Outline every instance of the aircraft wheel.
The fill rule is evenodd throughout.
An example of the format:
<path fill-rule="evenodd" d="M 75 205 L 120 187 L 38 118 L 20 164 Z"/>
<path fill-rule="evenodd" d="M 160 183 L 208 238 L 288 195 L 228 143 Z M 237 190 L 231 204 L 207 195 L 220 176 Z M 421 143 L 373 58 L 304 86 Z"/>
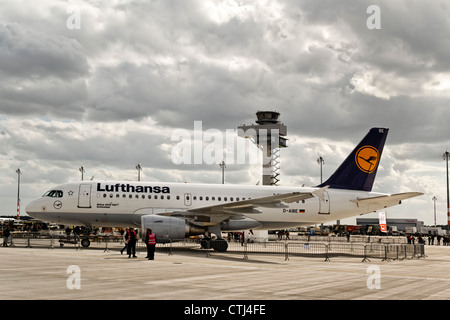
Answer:
<path fill-rule="evenodd" d="M 88 239 L 84 239 L 81 241 L 81 245 L 86 248 L 90 246 L 90 240 Z"/>
<path fill-rule="evenodd" d="M 228 243 L 223 239 L 216 239 L 218 240 L 213 240 L 211 243 L 214 250 L 214 251 L 219 252 L 226 252 L 228 247 Z"/>
<path fill-rule="evenodd" d="M 210 247 L 210 241 L 206 240 L 201 240 L 200 242 L 202 250 L 203 249 L 209 249 Z"/>

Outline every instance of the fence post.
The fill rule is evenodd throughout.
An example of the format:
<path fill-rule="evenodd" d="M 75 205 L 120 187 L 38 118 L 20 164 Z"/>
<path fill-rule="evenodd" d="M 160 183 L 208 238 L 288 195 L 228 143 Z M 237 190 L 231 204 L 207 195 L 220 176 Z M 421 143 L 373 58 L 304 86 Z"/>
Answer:
<path fill-rule="evenodd" d="M 173 243 L 172 239 L 169 239 L 170 243 L 169 241 L 169 256 L 172 255 L 173 255 L 173 246 L 172 248 Z"/>
<path fill-rule="evenodd" d="M 287 241 L 285 244 L 285 261 L 289 260 L 288 245 Z"/>
<path fill-rule="evenodd" d="M 54 249 L 54 239 L 53 234 L 50 234 L 50 245 L 49 249 Z"/>
<path fill-rule="evenodd" d="M 77 242 L 76 249 L 77 247 L 76 251 L 81 250 L 81 240 L 79 235 L 74 236 L 77 238 L 75 238 L 76 240 L 76 244 Z"/>
<path fill-rule="evenodd" d="M 383 260 L 381 261 L 386 261 L 390 262 L 391 261 L 388 257 L 388 247 L 385 243 L 384 249 L 385 247 L 385 256 Z"/>
<path fill-rule="evenodd" d="M 31 246 L 31 239 L 30 241 L 31 234 L 29 230 L 27 233 L 28 236 L 27 241 L 27 248 L 30 248 Z"/>
<path fill-rule="evenodd" d="M 360 262 L 368 262 L 366 261 L 370 262 L 370 260 L 367 256 L 367 245 L 364 245 L 364 257 L 362 261 Z"/>
<path fill-rule="evenodd" d="M 106 234 L 105 239 L 106 244 L 104 252 L 110 252 L 109 248 L 108 247 L 109 235 L 107 235 Z"/>
<path fill-rule="evenodd" d="M 247 243 L 245 240 L 243 244 L 244 248 L 244 255 L 243 259 L 246 260 L 248 260 L 247 247 Z"/>
<path fill-rule="evenodd" d="M 330 262 L 329 256 L 328 255 L 328 251 L 329 245 L 325 244 L 325 262 Z"/>

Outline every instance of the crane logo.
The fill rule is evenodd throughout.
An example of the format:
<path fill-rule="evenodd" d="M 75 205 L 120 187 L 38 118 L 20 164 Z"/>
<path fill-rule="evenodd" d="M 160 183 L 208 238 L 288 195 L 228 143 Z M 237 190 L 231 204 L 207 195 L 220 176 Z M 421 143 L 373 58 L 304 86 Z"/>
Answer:
<path fill-rule="evenodd" d="M 379 160 L 379 155 L 378 151 L 375 147 L 371 146 L 362 146 L 356 153 L 355 157 L 355 161 L 357 165 L 360 170 L 366 173 L 372 173 L 377 167 Z"/>

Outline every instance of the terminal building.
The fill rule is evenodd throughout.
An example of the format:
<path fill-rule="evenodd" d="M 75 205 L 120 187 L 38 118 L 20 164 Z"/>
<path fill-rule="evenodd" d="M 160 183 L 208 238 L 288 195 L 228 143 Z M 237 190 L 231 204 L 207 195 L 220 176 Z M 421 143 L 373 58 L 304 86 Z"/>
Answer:
<path fill-rule="evenodd" d="M 397 227 L 397 230 L 400 231 L 406 232 L 407 230 L 411 228 L 415 228 L 417 230 L 421 230 L 421 228 L 425 226 L 423 221 L 419 221 L 416 219 L 389 219 L 388 217 L 387 221 L 387 225 L 388 229 L 393 226 Z M 356 224 L 361 226 L 374 225 L 378 225 L 379 223 L 379 219 L 377 218 L 357 218 L 356 220 Z"/>

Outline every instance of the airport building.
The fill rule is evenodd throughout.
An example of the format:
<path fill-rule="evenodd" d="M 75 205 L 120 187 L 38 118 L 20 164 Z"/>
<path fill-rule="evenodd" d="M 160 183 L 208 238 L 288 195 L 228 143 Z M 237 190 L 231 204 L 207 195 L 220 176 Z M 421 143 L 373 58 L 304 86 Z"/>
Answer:
<path fill-rule="evenodd" d="M 421 230 L 421 229 L 424 225 L 424 221 L 419 221 L 416 219 L 391 219 L 387 218 L 387 224 L 388 228 L 393 227 L 393 226 L 397 227 L 397 230 L 400 231 L 406 232 L 408 229 L 415 228 L 415 230 Z M 378 225 L 379 223 L 379 219 L 377 218 L 357 218 L 356 220 L 356 224 L 361 226 L 374 225 Z"/>

